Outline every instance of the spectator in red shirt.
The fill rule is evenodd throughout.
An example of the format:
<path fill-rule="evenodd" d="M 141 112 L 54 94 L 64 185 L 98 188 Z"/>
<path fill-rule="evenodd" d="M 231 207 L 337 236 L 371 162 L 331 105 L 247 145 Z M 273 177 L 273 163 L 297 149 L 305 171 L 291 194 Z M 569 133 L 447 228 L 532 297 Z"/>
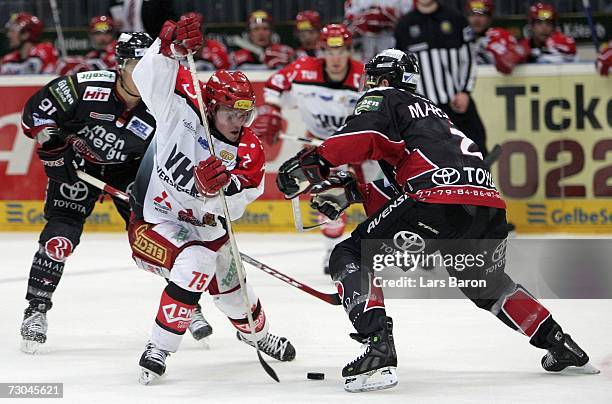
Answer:
<path fill-rule="evenodd" d="M 529 63 L 554 63 L 575 62 L 577 58 L 575 41 L 562 33 L 556 28 L 556 12 L 554 8 L 551 4 L 543 3 L 539 2 L 531 6 L 528 15 L 531 33 L 529 37 L 524 38 L 521 43 L 526 52 L 524 62 Z"/>
<path fill-rule="evenodd" d="M 12 15 L 6 26 L 8 39 L 11 52 L 4 56 L 0 61 L 0 74 L 16 75 L 17 74 L 35 74 L 54 73 L 56 67 L 58 56 L 57 51 L 50 42 L 38 42 L 44 26 L 41 20 L 37 17 L 29 13 L 21 12 Z"/>

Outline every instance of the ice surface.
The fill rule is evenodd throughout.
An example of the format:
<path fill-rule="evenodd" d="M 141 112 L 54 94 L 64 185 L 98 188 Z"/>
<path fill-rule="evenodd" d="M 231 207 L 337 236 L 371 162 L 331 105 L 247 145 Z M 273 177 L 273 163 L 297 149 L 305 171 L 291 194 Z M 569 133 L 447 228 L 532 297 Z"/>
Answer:
<path fill-rule="evenodd" d="M 64 402 L 146 403 L 219 402 L 255 403 L 259 402 L 444 403 L 612 403 L 612 300 L 550 300 L 546 305 L 565 329 L 590 355 L 593 363 L 602 369 L 602 374 L 595 376 L 573 376 L 548 374 L 538 365 L 543 352 L 529 345 L 525 337 L 505 327 L 488 313 L 477 309 L 467 300 L 387 300 L 388 312 L 394 319 L 396 344 L 399 360 L 397 387 L 386 391 L 352 394 L 342 391 L 341 367 L 360 353 L 360 346 L 347 336 L 352 330 L 343 310 L 320 301 L 262 272 L 247 265 L 248 277 L 258 293 L 270 320 L 272 331 L 290 338 L 297 350 L 297 359 L 289 364 L 269 360 L 282 381 L 277 385 L 262 370 L 252 348 L 236 340 L 233 329 L 206 295 L 202 301 L 205 315 L 214 327 L 210 350 L 204 350 L 187 333 L 180 351 L 168 358 L 166 375 L 157 385 L 145 387 L 138 384 L 138 360 L 146 341 L 165 282 L 160 278 L 138 269 L 131 263 L 126 234 L 85 234 L 76 252 L 69 260 L 48 316 L 49 331 L 44 353 L 32 356 L 19 352 L 19 328 L 25 306 L 26 279 L 38 234 L 0 234 L 2 256 L 0 278 L 0 382 L 64 382 Z M 334 288 L 321 270 L 322 242 L 319 235 L 238 234 L 238 243 L 242 251 L 295 278 L 321 290 L 332 292 Z M 306 380 L 309 371 L 325 373 L 325 381 Z"/>

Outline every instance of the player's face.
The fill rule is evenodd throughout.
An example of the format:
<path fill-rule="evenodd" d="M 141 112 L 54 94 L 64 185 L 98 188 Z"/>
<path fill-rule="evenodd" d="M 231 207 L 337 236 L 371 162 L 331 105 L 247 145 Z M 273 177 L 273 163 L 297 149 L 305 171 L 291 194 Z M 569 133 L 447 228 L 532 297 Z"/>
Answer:
<path fill-rule="evenodd" d="M 473 31 L 477 34 L 483 34 L 489 27 L 491 22 L 491 18 L 487 15 L 478 13 L 473 13 L 468 16 L 469 23 Z"/>
<path fill-rule="evenodd" d="M 345 71 L 348 66 L 349 60 L 351 55 L 349 50 L 345 47 L 339 47 L 335 48 L 325 48 L 323 52 L 324 57 L 325 61 L 325 68 L 329 74 L 339 74 Z"/>
<path fill-rule="evenodd" d="M 251 119 L 253 112 L 252 110 L 242 110 L 231 108 L 224 106 L 219 106 L 215 114 L 215 128 L 228 139 L 233 142 L 238 140 L 242 127 L 246 125 Z"/>
<path fill-rule="evenodd" d="M 113 41 L 113 34 L 110 32 L 95 32 L 90 35 L 91 39 L 92 45 L 94 49 L 102 49 L 108 45 Z"/>
<path fill-rule="evenodd" d="M 551 35 L 554 29 L 554 24 L 550 21 L 544 21 L 536 20 L 532 25 L 533 36 L 535 40 L 541 42 L 545 42 L 547 38 Z"/>
<path fill-rule="evenodd" d="M 298 31 L 298 39 L 301 45 L 305 49 L 315 49 L 319 39 L 320 32 L 316 30 L 304 30 L 302 31 Z"/>
<path fill-rule="evenodd" d="M 8 27 L 6 36 L 9 41 L 9 46 L 12 50 L 17 48 L 21 45 L 23 38 L 24 35 L 22 35 L 19 26 L 13 24 Z"/>
<path fill-rule="evenodd" d="M 263 47 L 268 47 L 271 43 L 272 30 L 268 24 L 258 24 L 249 29 L 249 38 L 252 43 L 258 46 Z"/>
<path fill-rule="evenodd" d="M 139 95 L 139 91 L 132 78 L 132 74 L 139 60 L 135 59 L 127 60 L 124 66 L 121 70 L 121 75 L 123 79 L 123 84 L 130 93 L 134 94 Z"/>

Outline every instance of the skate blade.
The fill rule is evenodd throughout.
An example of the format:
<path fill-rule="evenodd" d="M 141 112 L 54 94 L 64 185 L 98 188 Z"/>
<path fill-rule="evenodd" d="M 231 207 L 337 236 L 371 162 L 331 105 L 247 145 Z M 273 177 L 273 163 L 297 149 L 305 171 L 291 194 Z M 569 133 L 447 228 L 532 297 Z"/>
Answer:
<path fill-rule="evenodd" d="M 21 351 L 27 354 L 33 355 L 34 354 L 42 352 L 42 346 L 43 344 L 39 342 L 30 340 L 22 340 L 21 343 Z"/>
<path fill-rule="evenodd" d="M 161 376 L 153 372 L 148 369 L 141 367 L 141 372 L 139 378 L 139 383 L 143 385 L 149 385 L 153 383 L 157 379 L 161 377 Z"/>
<path fill-rule="evenodd" d="M 574 375 L 579 374 L 599 374 L 600 370 L 593 366 L 590 361 L 584 365 L 580 367 L 570 366 L 561 371 L 560 373 L 565 374 L 570 374 Z"/>
<path fill-rule="evenodd" d="M 196 340 L 201 346 L 204 350 L 209 350 L 211 349 L 209 337 L 205 337 L 199 340 Z"/>
<path fill-rule="evenodd" d="M 348 392 L 354 392 L 352 393 L 380 390 L 391 388 L 398 384 L 395 367 L 385 367 L 355 376 L 345 377 L 344 389 Z"/>

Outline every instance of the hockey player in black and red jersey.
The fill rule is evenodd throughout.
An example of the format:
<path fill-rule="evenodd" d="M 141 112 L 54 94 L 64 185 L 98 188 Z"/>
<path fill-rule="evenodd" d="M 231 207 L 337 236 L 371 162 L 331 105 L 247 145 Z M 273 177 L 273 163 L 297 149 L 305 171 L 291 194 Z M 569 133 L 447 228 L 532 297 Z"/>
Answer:
<path fill-rule="evenodd" d="M 219 70 L 212 74 L 205 87 L 201 82 L 193 83 L 191 74 L 177 61 L 189 51 L 197 52 L 203 41 L 198 20 L 192 17 L 178 22 L 166 21 L 158 38 L 148 50 L 134 71 L 134 80 L 141 95 L 158 123 L 156 135 L 140 166 L 130 201 L 134 214 L 130 224 L 129 237 L 134 259 L 139 267 L 164 277 L 169 281 L 161 296 L 150 338 L 140 359 L 142 384 L 148 384 L 165 373 L 167 356 L 177 351 L 202 293 L 206 291 L 212 295 L 215 305 L 225 314 L 236 329 L 238 339 L 281 361 L 293 360 L 296 352 L 289 340 L 268 332 L 269 321 L 255 292 L 246 280 L 246 291 L 242 289 L 232 260 L 225 220 L 235 220 L 243 214 L 248 204 L 263 194 L 265 159 L 261 143 L 248 127 L 254 116 L 255 96 L 252 85 L 242 72 Z M 206 116 L 200 116 L 194 84 L 201 87 L 204 97 Z M 201 119 L 208 119 L 216 154 L 212 156 Z M 254 335 L 250 332 L 244 298 L 246 293 L 255 323 Z M 220 190 L 223 186 L 231 218 L 224 217 Z"/>
<path fill-rule="evenodd" d="M 273 28 L 273 19 L 265 10 L 256 10 L 249 14 L 247 21 L 247 26 L 246 37 L 234 37 L 234 44 L 240 48 L 231 54 L 232 63 L 234 68 L 242 70 L 258 70 L 277 69 L 290 63 L 293 57 L 293 49 L 285 44 L 274 43 L 273 38 L 274 33 Z"/>
<path fill-rule="evenodd" d="M 3 56 L 0 62 L 0 74 L 8 75 L 29 74 L 50 74 L 55 72 L 58 56 L 57 49 L 49 42 L 38 42 L 44 27 L 43 22 L 37 17 L 31 14 L 23 12 L 12 15 L 6 25 L 7 32 L 6 35 L 9 41 L 9 45 L 11 52 Z"/>
<path fill-rule="evenodd" d="M 312 206 L 331 218 L 335 218 L 352 203 L 363 202 L 370 216 L 347 239 L 336 246 L 330 259 L 330 270 L 344 307 L 357 333 L 351 336 L 367 345 L 365 351 L 342 369 L 346 390 L 353 392 L 390 388 L 397 384 L 396 368 L 397 360 L 392 331 L 392 319 L 386 315 L 382 291 L 373 281 L 372 263 L 362 260 L 362 243 L 369 240 L 392 239 L 398 234 L 409 235 L 431 249 L 454 252 L 445 239 L 470 239 L 470 250 L 484 255 L 484 265 L 466 269 L 446 267 L 450 274 L 460 279 L 487 279 L 485 287 L 461 288 L 462 292 L 480 308 L 489 311 L 505 324 L 529 337 L 529 342 L 536 347 L 548 350 L 541 363 L 545 370 L 557 372 L 571 366 L 584 373 L 599 373 L 589 362 L 589 357 L 562 329 L 545 307 L 505 273 L 505 260 L 498 259 L 501 255 L 483 254 L 484 248 L 497 248 L 505 254 L 506 224 L 505 205 L 493 183 L 480 153 L 471 140 L 455 127 L 444 112 L 429 100 L 415 93 L 418 81 L 419 67 L 416 57 L 395 49 L 388 49 L 380 53 L 366 65 L 367 89 L 344 126 L 320 146 L 302 151 L 281 165 L 277 179 L 278 188 L 290 199 L 307 190 L 313 195 Z M 350 174 L 329 175 L 331 168 L 348 163 L 357 163 L 366 159 L 378 160 L 385 169 L 394 188 L 399 191 L 398 196 L 386 202 L 375 189 L 359 186 Z"/>
<path fill-rule="evenodd" d="M 47 222 L 39 238 L 39 246 L 31 265 L 26 297 L 28 303 L 21 328 L 23 352 L 34 353 L 46 340 L 47 324 L 46 313 L 52 306 L 52 297 L 61 278 L 66 261 L 78 245 L 86 218 L 90 215 L 101 193 L 98 189 L 78 180 L 76 172 L 77 168 L 103 180 L 118 189 L 127 191 L 134 179 L 142 157 L 155 132 L 155 120 L 148 110 L 132 80 L 132 70 L 152 40 L 147 34 L 142 33 L 122 34 L 117 44 L 118 70 L 84 72 L 55 79 L 34 94 L 25 105 L 22 118 L 22 127 L 25 134 L 39 143 L 38 155 L 49 179 L 46 194 L 44 211 Z M 118 211 L 127 224 L 130 213 L 129 204 L 113 198 Z"/>
<path fill-rule="evenodd" d="M 319 13 L 314 10 L 303 10 L 296 15 L 295 22 L 295 33 L 300 45 L 295 51 L 294 57 L 297 59 L 306 56 L 317 57 L 321 56 L 319 47 L 321 23 L 321 19 Z"/>
<path fill-rule="evenodd" d="M 284 125 L 281 109 L 283 105 L 293 104 L 297 106 L 307 130 L 306 137 L 321 140 L 326 139 L 338 129 L 352 111 L 359 96 L 358 90 L 363 70 L 363 64 L 351 58 L 352 37 L 346 26 L 339 24 L 329 24 L 321 30 L 320 46 L 323 55 L 321 58 L 305 57 L 299 59 L 277 72 L 267 80 L 264 90 L 265 104 L 259 107 L 257 117 L 252 126 L 257 135 L 268 144 L 275 143 Z M 337 220 L 321 225 L 322 232 L 326 238 L 326 255 L 324 261 L 324 267 L 327 273 L 327 262 L 333 248 L 343 233 L 347 217 L 344 215 Z M 357 165 L 356 170 L 359 176 L 363 177 L 362 169 Z"/>
<path fill-rule="evenodd" d="M 466 4 L 466 9 L 468 21 L 476 37 L 476 55 L 478 64 L 493 64 L 499 72 L 506 74 L 510 74 L 516 65 L 520 63 L 525 57 L 525 52 L 523 48 L 512 34 L 505 29 L 491 26 L 493 19 L 494 5 L 492 0 L 469 0 Z"/>
<path fill-rule="evenodd" d="M 229 54 L 225 46 L 221 43 L 213 39 L 204 37 L 204 42 L 202 48 L 194 58 L 195 60 L 197 71 L 208 71 L 220 69 L 230 69 L 230 61 Z M 195 18 L 198 20 L 204 32 L 204 15 L 198 12 L 188 12 L 180 16 L 180 19 Z"/>

